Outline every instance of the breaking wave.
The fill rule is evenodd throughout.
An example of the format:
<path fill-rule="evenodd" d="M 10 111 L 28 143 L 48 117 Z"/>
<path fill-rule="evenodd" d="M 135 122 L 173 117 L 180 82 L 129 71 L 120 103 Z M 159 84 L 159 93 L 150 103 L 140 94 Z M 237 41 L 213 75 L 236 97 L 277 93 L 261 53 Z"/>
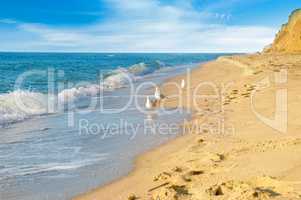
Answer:
<path fill-rule="evenodd" d="M 43 94 L 33 92 L 17 90 L 17 91 L 12 92 L 5 94 L 1 94 L 0 97 L 0 126 L 5 124 L 22 121 L 33 116 L 46 114 L 47 110 L 47 96 Z"/>
<path fill-rule="evenodd" d="M 48 114 L 48 104 L 50 100 L 55 101 L 55 105 L 62 105 L 71 102 L 79 101 L 82 99 L 89 97 L 96 97 L 101 94 L 102 91 L 108 90 L 112 90 L 121 88 L 126 87 L 131 83 L 143 78 L 143 76 L 153 73 L 161 69 L 167 65 L 159 61 L 157 61 L 151 65 L 150 64 L 140 63 L 133 65 L 128 68 L 123 68 L 121 67 L 112 71 L 104 76 L 104 79 L 98 84 L 93 84 L 65 89 L 58 93 L 57 96 L 53 96 L 52 98 L 48 98 L 48 95 L 43 93 L 20 90 L 17 90 L 12 92 L 0 94 L 0 127 L 4 126 L 8 124 L 23 121 L 27 119 L 31 118 L 35 116 L 44 115 Z"/>

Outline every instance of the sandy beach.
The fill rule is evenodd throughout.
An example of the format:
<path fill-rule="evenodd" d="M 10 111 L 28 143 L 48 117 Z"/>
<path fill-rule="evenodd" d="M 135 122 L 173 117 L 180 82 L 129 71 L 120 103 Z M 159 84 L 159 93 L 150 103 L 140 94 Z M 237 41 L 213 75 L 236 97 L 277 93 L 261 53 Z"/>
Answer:
<path fill-rule="evenodd" d="M 185 125 L 185 135 L 138 158 L 136 164 L 136 168 L 129 176 L 111 184 L 76 198 L 80 200 L 105 199 L 153 199 L 194 199 L 293 199 L 300 198 L 301 192 L 301 157 L 301 137 L 299 133 L 301 129 L 299 121 L 300 112 L 297 108 L 301 105 L 301 97 L 299 92 L 301 71 L 301 55 L 279 55 L 273 54 L 267 55 L 255 54 L 230 57 L 223 57 L 199 67 L 189 74 L 191 82 L 187 89 L 181 92 L 183 101 L 181 105 L 195 111 L 192 121 Z M 256 116 L 255 112 L 273 120 L 276 107 L 275 93 L 287 89 L 288 110 L 287 129 L 283 132 L 282 127 L 273 126 Z M 162 86 L 163 93 L 168 97 L 177 93 L 178 89 L 170 85 Z M 202 95 L 211 95 L 216 94 L 212 87 L 214 85 L 223 98 L 212 98 L 200 96 L 197 100 L 193 92 Z M 166 98 L 163 105 L 171 107 L 180 105 L 176 98 Z M 180 82 L 186 75 L 172 78 L 169 82 Z M 276 78 L 283 75 L 288 78 L 277 84 Z M 196 88 L 201 83 L 205 83 L 202 87 Z M 254 100 L 251 105 L 251 96 Z M 228 89 L 222 89 L 226 85 Z M 221 123 L 223 128 L 219 128 Z"/>

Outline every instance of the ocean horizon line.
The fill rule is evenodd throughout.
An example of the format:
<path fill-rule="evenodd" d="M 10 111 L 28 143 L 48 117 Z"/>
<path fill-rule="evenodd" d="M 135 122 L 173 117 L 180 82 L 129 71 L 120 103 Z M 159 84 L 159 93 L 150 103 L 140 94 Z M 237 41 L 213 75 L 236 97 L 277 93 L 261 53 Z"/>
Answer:
<path fill-rule="evenodd" d="M 161 51 L 155 52 L 145 52 L 139 51 L 135 52 L 133 51 L 125 52 L 127 51 L 114 52 L 88 51 L 1 51 L 0 49 L 0 53 L 32 53 L 51 54 L 74 54 L 78 53 L 83 54 L 224 54 L 222 53 L 229 54 L 245 54 L 249 52 L 234 52 L 236 51 L 230 52 L 225 51 L 203 52 L 167 52 L 169 51 L 163 52 L 165 51 L 159 52 Z"/>

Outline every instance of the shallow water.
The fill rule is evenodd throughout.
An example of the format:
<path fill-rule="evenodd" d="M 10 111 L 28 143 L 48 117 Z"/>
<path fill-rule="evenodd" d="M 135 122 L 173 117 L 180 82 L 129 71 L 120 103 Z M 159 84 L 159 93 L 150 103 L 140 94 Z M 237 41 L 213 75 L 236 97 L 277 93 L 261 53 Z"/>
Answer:
<path fill-rule="evenodd" d="M 132 168 L 134 158 L 138 155 L 175 137 L 181 130 L 179 126 L 175 129 L 158 132 L 157 128 L 162 124 L 172 125 L 181 123 L 184 119 L 189 118 L 189 113 L 183 110 L 171 111 L 167 114 L 161 110 L 152 115 L 140 112 L 132 101 L 123 112 L 105 114 L 100 111 L 100 103 L 105 109 L 119 108 L 124 105 L 134 96 L 126 85 L 121 88 L 102 92 L 100 96 L 86 95 L 90 98 L 78 98 L 76 102 L 85 105 L 93 99 L 98 104 L 91 108 L 82 107 L 76 111 L 70 109 L 63 112 L 47 113 L 31 116 L 16 123 L 8 123 L 4 128 L 0 128 L 0 199 L 13 200 L 42 200 L 51 199 L 64 200 L 112 181 L 127 174 Z M 134 87 L 136 88 L 143 83 L 150 81 L 154 83 L 159 84 L 167 78 L 182 73 L 187 69 L 196 66 L 186 61 L 206 61 L 216 57 L 216 54 L 208 56 L 201 54 L 183 55 L 185 56 L 164 54 L 155 56 L 146 54 L 127 55 L 135 61 L 128 62 L 126 54 L 110 55 L 113 59 L 112 63 L 125 62 L 126 69 L 130 69 L 131 64 L 153 60 L 172 60 L 171 64 L 166 64 L 159 69 L 147 71 L 143 70 L 143 74 L 139 74 L 139 78 L 135 80 Z M 39 54 L 30 59 L 30 63 L 37 63 L 41 67 L 40 59 L 45 63 L 52 63 L 60 68 L 61 59 L 68 63 L 81 63 L 84 56 L 91 56 L 89 66 L 99 62 L 99 55 L 71 55 L 70 60 L 60 54 L 48 56 Z M 65 78 L 70 76 L 73 81 L 80 79 L 89 79 L 93 83 L 95 71 L 86 69 L 88 64 L 78 64 L 78 71 L 71 70 L 74 75 L 69 74 Z M 137 97 L 138 106 L 144 107 L 145 97 L 150 91 L 149 85 L 142 88 Z M 46 87 L 44 82 L 33 80 L 31 87 L 35 87 L 35 92 L 43 93 Z M 19 55 L 19 62 L 27 63 L 30 56 Z M 0 114 L 4 117 L 7 110 L 0 106 Z M 4 63 L 12 66 L 18 62 L 9 60 Z M 8 86 L 3 92 L 10 90 Z M 171 59 L 174 58 L 178 58 L 177 62 Z M 12 110 L 7 109 L 11 115 Z M 52 59 L 57 62 L 48 61 Z"/>

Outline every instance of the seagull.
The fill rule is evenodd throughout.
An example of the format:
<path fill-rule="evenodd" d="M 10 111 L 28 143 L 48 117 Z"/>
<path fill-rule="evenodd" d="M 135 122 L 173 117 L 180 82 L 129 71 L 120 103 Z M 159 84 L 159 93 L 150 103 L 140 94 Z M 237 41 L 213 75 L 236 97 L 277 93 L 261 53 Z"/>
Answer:
<path fill-rule="evenodd" d="M 156 100 L 160 100 L 161 99 L 161 95 L 160 91 L 158 87 L 157 86 L 155 92 L 154 96 Z"/>
<path fill-rule="evenodd" d="M 152 102 L 149 96 L 147 96 L 145 106 L 147 110 L 146 117 L 147 115 L 146 119 L 150 121 L 154 120 L 153 119 L 153 117 L 151 113 L 150 113 L 152 108 L 154 107 L 154 102 Z"/>
<path fill-rule="evenodd" d="M 186 80 L 182 79 L 181 84 L 181 88 L 184 89 L 186 84 L 185 85 L 185 81 Z"/>
<path fill-rule="evenodd" d="M 147 96 L 145 106 L 147 110 L 148 108 L 148 110 L 152 109 L 152 104 L 150 99 L 149 96 Z"/>

